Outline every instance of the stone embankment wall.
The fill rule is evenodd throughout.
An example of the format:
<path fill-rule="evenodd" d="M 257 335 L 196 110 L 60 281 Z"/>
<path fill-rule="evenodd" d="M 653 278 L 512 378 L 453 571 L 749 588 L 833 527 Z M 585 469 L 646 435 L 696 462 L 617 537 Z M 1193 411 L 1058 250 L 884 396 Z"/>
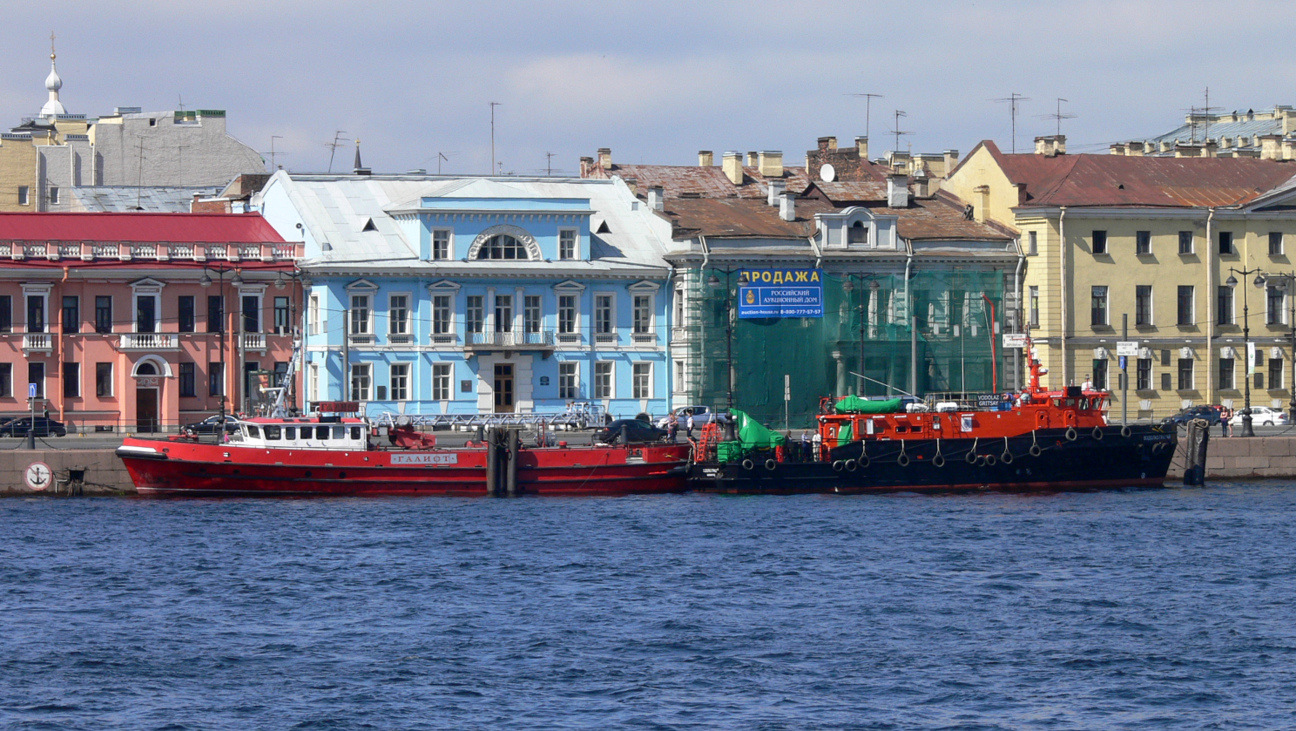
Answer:
<path fill-rule="evenodd" d="M 1296 436 L 1274 436 L 1243 438 L 1238 437 L 1226 438 L 1218 436 L 1217 430 L 1212 432 L 1208 447 L 1206 481 L 1243 478 L 1296 478 Z M 1186 440 L 1181 438 L 1179 448 L 1172 463 L 1168 480 L 1181 480 L 1185 461 L 1184 451 Z"/>

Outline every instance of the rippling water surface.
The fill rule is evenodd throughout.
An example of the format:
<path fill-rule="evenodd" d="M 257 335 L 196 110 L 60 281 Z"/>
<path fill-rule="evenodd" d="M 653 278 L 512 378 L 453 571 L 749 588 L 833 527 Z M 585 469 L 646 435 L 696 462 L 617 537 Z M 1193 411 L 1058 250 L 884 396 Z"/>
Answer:
<path fill-rule="evenodd" d="M 1295 727 L 1296 718 L 1296 484 L 1265 482 L 1192 489 L 1039 496 L 727 497 L 695 495 L 616 499 L 220 501 L 5 499 L 0 510 L 0 726 L 30 728 L 463 728 L 504 727 L 805 728 L 827 727 L 1074 728 Z"/>

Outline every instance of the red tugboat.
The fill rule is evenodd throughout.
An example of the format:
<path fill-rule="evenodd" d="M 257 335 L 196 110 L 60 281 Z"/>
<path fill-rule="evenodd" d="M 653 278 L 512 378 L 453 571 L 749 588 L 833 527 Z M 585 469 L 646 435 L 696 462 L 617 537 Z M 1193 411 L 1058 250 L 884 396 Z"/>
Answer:
<path fill-rule="evenodd" d="M 500 495 L 619 495 L 684 491 L 690 444 L 636 443 L 528 447 L 520 444 L 517 430 L 491 431 L 484 442 L 459 448 L 437 449 L 434 436 L 405 427 L 394 427 L 388 434 L 389 445 L 375 446 L 368 421 L 354 417 L 321 415 L 306 417 L 252 418 L 240 421 L 227 442 L 213 443 L 186 436 L 152 439 L 129 437 L 117 451 L 141 496 L 365 496 L 416 495 L 475 496 Z M 358 403 L 331 404 L 329 410 L 354 413 Z"/>
<path fill-rule="evenodd" d="M 1056 491 L 1162 485 L 1178 442 L 1174 425 L 1109 426 L 1103 411 L 1110 393 L 1071 387 L 1054 391 L 1040 387 L 1040 363 L 1032 357 L 1030 388 L 1011 399 L 995 399 L 983 405 L 950 402 L 907 408 L 902 399 L 871 400 L 855 397 L 823 398 L 813 444 L 784 444 L 784 438 L 739 412 L 734 412 L 735 437 L 723 442 L 716 430 L 704 434 L 697 453 L 705 458 L 690 468 L 691 488 L 729 493 L 880 492 Z"/>

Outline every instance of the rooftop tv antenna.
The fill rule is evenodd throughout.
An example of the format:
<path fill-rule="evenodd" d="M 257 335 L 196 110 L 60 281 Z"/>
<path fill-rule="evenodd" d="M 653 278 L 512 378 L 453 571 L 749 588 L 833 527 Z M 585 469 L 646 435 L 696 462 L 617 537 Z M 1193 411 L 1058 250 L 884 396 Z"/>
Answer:
<path fill-rule="evenodd" d="M 492 159 L 491 168 L 492 174 L 496 170 L 495 135 L 495 107 L 500 106 L 501 103 L 489 101 L 490 108 L 491 140 L 491 155 Z"/>
<path fill-rule="evenodd" d="M 992 100 L 998 103 L 1008 103 L 1010 107 L 1012 135 L 1012 153 L 1016 153 L 1015 142 L 1016 144 L 1016 120 L 1019 103 L 1031 100 L 1016 92 L 1012 92 L 1009 97 Z"/>
<path fill-rule="evenodd" d="M 276 162 L 277 156 L 284 153 L 277 153 L 275 149 L 275 139 L 283 139 L 283 136 L 279 135 L 272 135 L 269 155 L 271 159 L 271 165 L 272 171 L 277 169 Z"/>
<path fill-rule="evenodd" d="M 442 174 L 442 161 L 448 162 L 449 158 L 444 154 L 438 150 L 437 157 L 437 174 L 440 175 Z"/>
<path fill-rule="evenodd" d="M 847 96 L 860 97 L 865 98 L 866 102 L 866 121 L 865 138 L 867 139 L 869 135 L 869 131 L 871 111 L 871 100 L 874 98 L 884 98 L 883 95 L 871 93 L 851 93 Z"/>
<path fill-rule="evenodd" d="M 900 137 L 903 135 L 911 135 L 912 131 L 902 131 L 900 128 L 900 119 L 907 116 L 907 112 L 899 110 L 895 110 L 894 115 L 894 127 L 891 131 L 895 138 L 893 149 L 897 152 L 900 150 Z"/>
<path fill-rule="evenodd" d="M 546 152 L 545 154 L 547 159 L 546 164 L 546 177 L 552 176 L 552 159 L 556 154 L 552 152 Z"/>
<path fill-rule="evenodd" d="M 328 169 L 330 175 L 335 155 L 337 148 L 343 144 L 347 140 L 340 135 L 347 133 L 342 130 L 336 130 L 332 143 L 325 143 L 325 146 L 330 148 L 331 152 L 330 157 L 330 161 Z"/>
<path fill-rule="evenodd" d="M 1056 121 L 1056 135 L 1061 136 L 1060 128 L 1062 119 L 1072 119 L 1077 117 L 1078 115 L 1071 113 L 1064 113 L 1061 109 L 1061 104 L 1065 102 L 1069 104 L 1069 100 L 1062 98 L 1056 98 L 1057 108 L 1056 112 L 1052 114 L 1039 115 L 1039 119 L 1050 119 Z"/>

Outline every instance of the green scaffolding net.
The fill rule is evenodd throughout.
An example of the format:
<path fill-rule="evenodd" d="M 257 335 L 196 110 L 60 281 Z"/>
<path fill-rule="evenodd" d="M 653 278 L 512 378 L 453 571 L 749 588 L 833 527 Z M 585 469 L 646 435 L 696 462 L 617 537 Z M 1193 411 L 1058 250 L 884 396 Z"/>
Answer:
<path fill-rule="evenodd" d="M 907 392 L 920 396 L 946 393 L 964 395 L 1008 390 L 1018 383 L 1016 355 L 1005 357 L 1000 340 L 1010 315 L 1004 311 L 1004 272 L 952 270 L 914 273 L 907 281 L 903 273 L 886 275 L 823 274 L 823 318 L 738 318 L 734 305 L 740 271 L 710 270 L 698 271 L 686 284 L 693 315 L 683 328 L 686 355 L 684 379 L 693 398 L 721 409 L 729 405 L 732 378 L 732 405 L 768 425 L 794 428 L 810 426 L 823 396 L 894 396 Z"/>

